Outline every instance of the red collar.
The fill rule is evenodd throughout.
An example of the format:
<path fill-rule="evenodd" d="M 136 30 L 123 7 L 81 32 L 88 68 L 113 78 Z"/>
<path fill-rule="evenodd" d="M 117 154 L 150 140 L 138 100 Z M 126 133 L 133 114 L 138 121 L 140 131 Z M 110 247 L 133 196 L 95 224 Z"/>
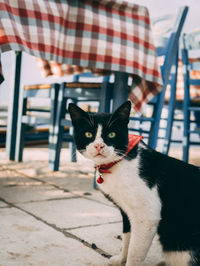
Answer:
<path fill-rule="evenodd" d="M 105 173 L 110 173 L 112 172 L 108 171 L 109 169 L 123 159 L 135 146 L 139 143 L 142 138 L 143 140 L 143 136 L 133 135 L 134 134 L 129 134 L 129 140 L 127 150 L 126 152 L 119 160 L 106 164 L 99 165 L 95 166 L 95 170 L 97 170 L 99 174 L 99 176 L 97 180 L 98 183 L 100 184 L 104 182 L 103 177 L 102 179 L 102 174 Z"/>

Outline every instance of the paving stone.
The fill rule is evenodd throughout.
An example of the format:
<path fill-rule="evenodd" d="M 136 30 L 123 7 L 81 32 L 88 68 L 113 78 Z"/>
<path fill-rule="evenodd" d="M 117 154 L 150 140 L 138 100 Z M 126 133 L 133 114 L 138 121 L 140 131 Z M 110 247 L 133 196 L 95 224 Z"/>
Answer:
<path fill-rule="evenodd" d="M 92 249 L 85 246 L 83 244 L 76 240 L 66 237 L 61 233 L 21 211 L 14 208 L 7 209 L 0 209 L 0 217 L 1 215 L 0 224 L 0 259 L 1 257 L 0 265 L 7 266 L 27 266 L 31 265 L 38 266 L 38 265 L 45 266 L 82 266 L 86 265 L 95 266 L 102 266 L 107 264 L 107 260 Z"/>
<path fill-rule="evenodd" d="M 5 198 L 7 201 L 15 203 L 26 210 L 47 222 L 75 235 L 91 244 L 93 243 L 98 247 L 113 255 L 118 254 L 121 246 L 121 240 L 117 239 L 117 235 L 121 234 L 121 217 L 119 211 L 109 202 L 104 197 L 99 191 L 93 189 L 93 179 L 94 169 L 91 162 L 82 158 L 78 153 L 78 163 L 70 163 L 69 150 L 62 149 L 60 168 L 58 172 L 52 172 L 48 167 L 48 150 L 47 146 L 38 146 L 29 148 L 25 147 L 24 152 L 24 162 L 20 163 L 7 160 L 5 154 L 5 149 L 0 149 L 0 197 Z M 31 265 L 38 266 L 82 266 L 86 265 L 103 266 L 107 265 L 107 260 L 92 249 L 86 247 L 78 241 L 65 236 L 51 227 L 23 212 L 9 206 L 0 200 L 0 259 L 1 257 L 0 265 L 7 266 L 27 266 Z M 153 266 L 162 259 L 161 251 L 156 238 L 143 265 L 144 266 Z M 199 149 L 193 148 L 190 153 L 190 162 L 200 166 Z M 182 152 L 181 148 L 170 148 L 170 155 L 180 159 Z M 78 198 L 70 198 L 71 194 L 56 188 L 53 185 L 72 191 L 74 195 L 83 196 Z M 30 178 L 38 178 L 38 181 Z"/>
<path fill-rule="evenodd" d="M 93 244 L 94 243 L 97 247 L 102 249 L 108 253 L 112 255 L 117 254 L 120 252 L 122 241 L 119 239 L 117 239 L 118 236 L 122 234 L 122 224 L 123 223 L 119 222 L 117 223 L 107 224 L 82 228 L 74 229 L 68 231 L 79 237 L 85 240 L 91 244 Z"/>
<path fill-rule="evenodd" d="M 23 204 L 18 204 L 19 206 L 41 218 L 49 223 L 54 224 L 60 228 L 75 228 L 81 226 L 95 225 L 97 224 L 113 222 L 120 221 L 121 219 L 119 211 L 115 208 L 98 203 L 91 200 L 80 198 L 68 199 L 62 200 L 38 202 Z"/>
<path fill-rule="evenodd" d="M 70 172 L 72 173 L 57 173 L 57 175 L 54 174 L 46 176 L 42 175 L 43 176 L 39 175 L 38 178 L 40 179 L 51 184 L 55 184 L 60 187 L 64 189 L 68 190 L 75 193 L 81 194 L 81 195 L 86 192 L 92 192 L 93 190 L 93 179 L 89 177 L 85 174 L 76 173 Z"/>
<path fill-rule="evenodd" d="M 120 237 L 122 234 L 122 223 L 112 223 L 114 224 L 109 224 L 97 226 L 93 226 L 84 228 L 81 228 L 70 230 L 73 234 L 87 241 L 91 244 L 93 244 L 94 243 L 97 247 L 102 249 L 108 253 L 112 255 L 116 255 L 120 252 L 122 244 Z M 162 254 L 160 245 L 159 245 L 157 236 L 156 236 L 150 249 L 146 259 L 145 262 L 140 266 L 152 266 L 156 265 L 160 262 L 162 261 Z"/>
<path fill-rule="evenodd" d="M 0 202 L 0 208 L 10 207 L 8 205 L 1 201 Z"/>
<path fill-rule="evenodd" d="M 95 190 L 95 189 L 90 192 L 92 193 L 86 193 L 88 192 L 81 194 L 85 197 L 91 200 L 93 200 L 101 203 L 106 205 L 114 207 L 115 205 L 110 201 L 98 190 Z"/>
<path fill-rule="evenodd" d="M 0 187 L 0 193 L 1 197 L 9 202 L 14 203 L 36 202 L 53 200 L 59 200 L 59 199 L 75 197 L 73 194 L 56 189 L 54 187 L 46 185 L 42 185 L 38 182 L 39 183 L 35 182 L 33 183 L 22 185 L 16 185 L 5 187 Z"/>
<path fill-rule="evenodd" d="M 5 182 L 10 182 L 8 181 L 13 180 L 21 177 L 21 175 L 20 175 L 14 171 L 9 169 L 5 167 L 0 166 L 2 167 L 0 173 L 0 185 L 2 185 L 4 181 Z"/>
<path fill-rule="evenodd" d="M 10 202 L 15 203 L 20 202 L 48 200 L 52 199 L 73 197 L 72 193 L 65 192 L 54 187 L 49 185 L 43 184 L 44 183 L 33 179 L 21 176 L 20 175 L 19 173 L 16 173 L 12 170 L 5 170 L 0 172 L 0 193 L 1 197 Z"/>
<path fill-rule="evenodd" d="M 67 170 L 66 172 L 57 172 L 56 174 L 52 173 L 48 175 L 39 175 L 38 178 L 39 179 L 49 183 L 54 184 L 71 192 L 77 195 L 86 197 L 110 206 L 114 205 L 108 200 L 105 197 L 99 190 L 95 189 L 94 188 L 93 184 L 94 180 L 94 173 L 92 173 L 92 177 L 90 174 L 76 170 L 70 170 L 72 171 Z"/>

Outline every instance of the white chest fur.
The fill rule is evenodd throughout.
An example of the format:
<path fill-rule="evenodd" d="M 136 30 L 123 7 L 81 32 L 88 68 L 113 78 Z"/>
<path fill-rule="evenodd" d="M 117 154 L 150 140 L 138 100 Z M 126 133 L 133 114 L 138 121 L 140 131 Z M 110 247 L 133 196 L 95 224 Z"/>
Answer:
<path fill-rule="evenodd" d="M 137 216 L 141 219 L 160 220 L 160 212 L 161 206 L 156 187 L 149 189 L 149 188 L 143 179 L 139 177 L 138 160 L 137 158 L 131 161 L 123 160 L 114 166 L 110 169 L 111 173 L 109 174 L 103 174 L 104 182 L 98 186 L 104 193 L 110 196 L 113 200 L 128 216 L 130 218 Z"/>

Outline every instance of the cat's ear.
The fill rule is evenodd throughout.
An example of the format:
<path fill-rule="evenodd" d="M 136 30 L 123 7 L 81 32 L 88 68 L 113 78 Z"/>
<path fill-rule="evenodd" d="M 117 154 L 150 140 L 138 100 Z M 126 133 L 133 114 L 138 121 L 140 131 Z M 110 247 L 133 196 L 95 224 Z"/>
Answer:
<path fill-rule="evenodd" d="M 130 112 L 131 108 L 131 102 L 129 101 L 127 101 L 121 105 L 113 114 L 112 116 L 112 120 L 115 121 L 116 119 L 120 119 L 124 121 L 126 123 L 130 122 L 129 121 Z"/>
<path fill-rule="evenodd" d="M 88 114 L 76 105 L 72 103 L 70 103 L 68 107 L 68 109 L 72 122 L 72 124 L 76 124 L 75 123 L 80 121 L 82 119 L 88 118 Z"/>

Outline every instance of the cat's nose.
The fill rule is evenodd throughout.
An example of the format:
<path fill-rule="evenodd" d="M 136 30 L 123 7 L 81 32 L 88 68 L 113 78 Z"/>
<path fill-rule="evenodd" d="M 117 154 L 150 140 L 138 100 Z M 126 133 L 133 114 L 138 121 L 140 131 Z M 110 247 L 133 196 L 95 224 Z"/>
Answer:
<path fill-rule="evenodd" d="M 97 151 L 99 152 L 106 146 L 102 143 L 97 143 L 99 144 L 95 144 L 94 146 Z"/>

